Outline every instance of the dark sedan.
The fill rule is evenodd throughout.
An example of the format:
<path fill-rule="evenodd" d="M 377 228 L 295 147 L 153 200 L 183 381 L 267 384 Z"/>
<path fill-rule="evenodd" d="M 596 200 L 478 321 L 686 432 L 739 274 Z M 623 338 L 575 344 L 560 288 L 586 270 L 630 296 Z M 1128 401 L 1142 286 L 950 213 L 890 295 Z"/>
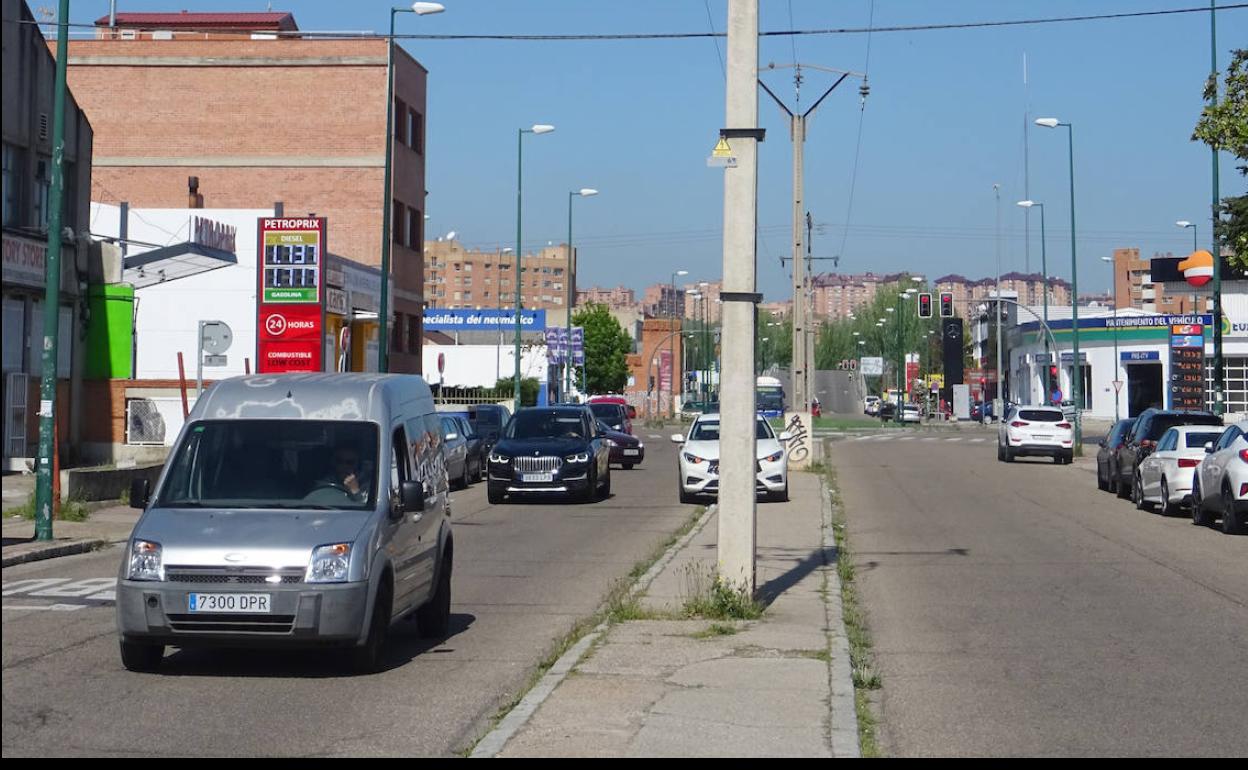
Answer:
<path fill-rule="evenodd" d="M 1118 466 L 1118 452 L 1122 445 L 1129 436 L 1135 423 L 1135 418 L 1119 420 L 1113 427 L 1105 439 L 1100 442 L 1097 457 L 1097 481 L 1098 489 L 1117 493 L 1119 475 Z"/>
<path fill-rule="evenodd" d="M 614 429 L 600 419 L 597 426 L 605 435 L 609 442 L 610 450 L 610 463 L 619 465 L 628 470 L 641 463 L 644 459 L 644 443 L 635 436 Z"/>
<path fill-rule="evenodd" d="M 583 406 L 559 406 L 522 409 L 511 418 L 499 442 L 493 447 L 488 458 L 488 499 L 491 504 L 501 503 L 507 496 L 527 494 L 550 496 L 562 499 L 578 499 L 588 502 L 610 496 L 610 446 L 589 409 Z"/>

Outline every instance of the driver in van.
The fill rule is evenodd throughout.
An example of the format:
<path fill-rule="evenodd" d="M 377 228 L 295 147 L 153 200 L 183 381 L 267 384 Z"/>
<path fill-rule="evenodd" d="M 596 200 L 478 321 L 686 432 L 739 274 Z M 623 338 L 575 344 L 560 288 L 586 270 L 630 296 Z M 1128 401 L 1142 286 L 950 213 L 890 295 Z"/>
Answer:
<path fill-rule="evenodd" d="M 314 484 L 314 489 L 332 487 L 345 493 L 351 502 L 358 503 L 366 501 L 368 497 L 368 476 L 361 472 L 359 451 L 353 444 L 345 443 L 340 445 L 334 450 L 330 472 Z"/>

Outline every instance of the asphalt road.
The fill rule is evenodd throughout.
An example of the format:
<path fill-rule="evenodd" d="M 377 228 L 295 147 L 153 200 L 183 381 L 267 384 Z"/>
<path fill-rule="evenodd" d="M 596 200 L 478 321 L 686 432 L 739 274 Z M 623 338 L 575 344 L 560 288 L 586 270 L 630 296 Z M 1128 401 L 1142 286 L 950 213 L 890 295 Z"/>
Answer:
<path fill-rule="evenodd" d="M 386 671 L 372 676 L 351 676 L 336 662 L 334 652 L 285 652 L 169 650 L 158 674 L 133 674 L 121 668 L 109 588 L 122 555 L 120 549 L 14 567 L 3 570 L 3 756 L 145 755 L 288 756 L 448 755 L 463 751 L 484 733 L 498 709 L 520 689 L 556 640 L 597 608 L 611 586 L 691 516 L 695 508 L 677 503 L 674 446 L 640 429 L 648 453 L 644 465 L 631 471 L 613 470 L 613 498 L 593 505 L 523 504 L 487 505 L 483 483 L 453 494 L 453 522 L 456 544 L 451 637 L 437 645 L 420 640 L 411 624 L 397 625 L 388 648 Z"/>
<path fill-rule="evenodd" d="M 1094 465 L 1059 466 L 1038 457 L 1006 464 L 995 461 L 995 431 L 829 443 L 830 457 L 836 468 L 883 685 L 879 698 L 884 752 L 900 756 L 1127 755 L 1248 755 L 1248 664 L 1248 537 L 1230 537 L 1182 519 L 1144 512 L 1095 488 Z"/>

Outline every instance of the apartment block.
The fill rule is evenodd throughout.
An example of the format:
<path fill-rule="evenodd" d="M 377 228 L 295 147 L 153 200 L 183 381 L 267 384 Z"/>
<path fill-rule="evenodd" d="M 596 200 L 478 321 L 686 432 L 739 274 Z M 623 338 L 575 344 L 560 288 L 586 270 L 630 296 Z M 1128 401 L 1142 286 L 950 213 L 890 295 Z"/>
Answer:
<path fill-rule="evenodd" d="M 687 306 L 691 303 L 686 294 L 686 287 L 669 284 L 654 284 L 644 288 L 642 304 L 642 312 L 649 317 L 685 317 Z"/>
<path fill-rule="evenodd" d="M 590 303 L 605 305 L 613 310 L 634 308 L 637 304 L 634 290 L 623 286 L 612 288 L 592 287 L 582 290 L 578 290 L 576 294 L 576 306 Z"/>
<path fill-rule="evenodd" d="M 1187 294 L 1167 295 L 1161 285 L 1154 285 L 1151 280 L 1151 258 L 1141 258 L 1138 248 L 1116 248 L 1113 253 L 1114 287 L 1114 305 L 1119 308 L 1134 308 L 1158 314 L 1182 314 L 1203 311 L 1205 304 L 1196 296 Z M 1157 253 L 1156 257 L 1170 257 L 1175 255 Z"/>
<path fill-rule="evenodd" d="M 547 247 L 536 253 L 522 256 L 518 281 L 515 255 L 501 249 L 489 251 L 467 249 L 456 240 L 425 241 L 424 292 L 429 306 L 441 308 L 492 308 L 514 306 L 518 287 L 523 307 L 529 309 L 566 310 L 569 282 L 575 295 L 576 249 L 571 250 L 572 274 L 568 275 L 568 250 L 566 244 Z"/>
<path fill-rule="evenodd" d="M 699 282 L 684 285 L 685 292 L 695 291 L 699 293 L 699 297 L 695 298 L 686 293 L 684 303 L 684 318 L 689 319 L 698 319 L 707 318 L 712 325 L 720 323 L 721 312 L 720 295 L 722 288 L 722 280 L 713 282 Z"/>
<path fill-rule="evenodd" d="M 955 313 L 965 318 L 967 306 L 987 300 L 997 294 L 997 278 L 991 277 L 974 280 L 956 274 L 938 277 L 934 282 L 934 290 L 937 294 L 948 292 L 953 294 Z M 1045 301 L 1045 283 L 1043 275 L 1039 273 L 1028 274 L 1013 272 L 1001 275 L 1000 283 L 1002 297 L 1016 297 L 1019 303 L 1029 306 L 1042 306 Z M 1060 279 L 1051 279 L 1048 283 L 1048 305 L 1053 306 L 1068 306 L 1071 301 L 1070 283 Z"/>

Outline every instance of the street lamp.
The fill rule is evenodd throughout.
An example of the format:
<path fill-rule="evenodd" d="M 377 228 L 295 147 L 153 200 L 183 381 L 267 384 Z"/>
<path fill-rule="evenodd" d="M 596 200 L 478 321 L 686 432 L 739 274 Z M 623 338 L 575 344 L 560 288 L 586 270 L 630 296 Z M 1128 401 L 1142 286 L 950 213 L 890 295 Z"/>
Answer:
<path fill-rule="evenodd" d="M 1068 153 L 1070 196 L 1072 281 L 1071 293 L 1072 311 L 1073 362 L 1072 397 L 1074 404 L 1074 454 L 1082 456 L 1082 432 L 1081 417 L 1083 394 L 1083 370 L 1079 352 L 1079 340 L 1077 272 L 1076 227 L 1073 155 L 1073 127 L 1071 123 L 1059 121 L 1055 118 L 1040 118 L 1035 121 L 1036 125 L 1048 128 L 1066 127 L 1068 131 Z"/>
<path fill-rule="evenodd" d="M 518 412 L 521 407 L 521 321 L 523 280 L 521 276 L 522 250 L 522 158 L 523 138 L 526 133 L 537 134 L 545 134 L 555 130 L 554 126 L 545 124 L 536 124 L 529 128 L 518 129 L 518 160 L 517 213 L 517 233 L 515 251 L 515 280 L 516 284 L 515 303 L 514 380 L 514 411 Z"/>
<path fill-rule="evenodd" d="M 1044 321 L 1047 327 L 1048 319 L 1049 277 L 1047 270 L 1047 257 L 1046 246 L 1044 204 L 1030 200 L 1017 202 L 1017 205 L 1025 209 L 1036 207 L 1040 208 L 1041 220 L 1040 230 L 1042 251 L 1043 304 L 1043 313 Z M 1049 344 L 1047 334 L 1044 341 L 1046 360 L 1042 377 L 1046 383 L 1042 389 L 1046 403 L 1049 397 L 1048 390 L 1048 370 Z"/>
<path fill-rule="evenodd" d="M 1121 387 L 1119 369 L 1120 365 L 1118 347 L 1118 327 L 1116 321 L 1116 315 L 1117 305 L 1116 301 L 1112 301 L 1114 322 L 1114 352 L 1113 356 L 1115 373 L 1114 387 L 1115 393 L 1115 423 L 1120 419 L 1119 392 Z M 1111 273 L 1111 288 L 1116 282 L 1116 271 L 1114 267 L 1114 258 L 1111 256 L 1102 256 L 1100 259 L 1110 265 Z"/>
<path fill-rule="evenodd" d="M 1193 230 L 1193 251 L 1198 250 L 1198 245 L 1197 228 L 1196 224 L 1185 220 L 1181 220 L 1174 223 L 1179 227 L 1184 229 L 1189 228 Z"/>
<path fill-rule="evenodd" d="M 669 330 L 675 318 L 676 300 L 675 277 L 688 275 L 688 271 L 681 269 L 672 272 L 669 285 L 671 290 L 668 296 L 669 300 Z M 669 375 L 669 394 L 672 398 L 673 402 L 672 408 L 674 413 L 676 408 L 675 403 L 675 381 L 674 372 L 675 368 L 674 351 L 675 336 L 669 340 L 669 366 L 673 369 L 673 373 Z M 684 377 L 683 360 L 680 368 L 681 376 Z M 662 393 L 661 386 L 658 391 L 661 398 Z M 680 326 L 683 328 L 683 318 Z M 682 338 L 682 348 L 684 343 Z"/>
<path fill-rule="evenodd" d="M 568 210 L 568 228 L 567 263 L 565 279 L 567 298 L 565 317 L 566 341 L 563 366 L 564 370 L 564 386 L 561 400 L 567 402 L 571 387 L 571 317 L 575 301 L 572 279 L 573 274 L 572 259 L 572 215 L 573 211 L 572 202 L 575 197 L 592 197 L 598 194 L 597 190 L 589 188 L 583 188 L 577 191 L 569 191 Z"/>
<path fill-rule="evenodd" d="M 389 35 L 387 39 L 386 94 L 386 117 L 384 157 L 381 256 L 381 282 L 379 304 L 379 332 L 378 371 L 384 373 L 388 371 L 388 337 L 389 309 L 388 304 L 391 252 L 391 225 L 392 193 L 391 186 L 394 118 L 393 75 L 395 16 L 399 13 L 413 13 L 421 16 L 439 13 L 445 10 L 443 5 L 433 2 L 415 2 L 409 7 L 390 8 Z"/>

